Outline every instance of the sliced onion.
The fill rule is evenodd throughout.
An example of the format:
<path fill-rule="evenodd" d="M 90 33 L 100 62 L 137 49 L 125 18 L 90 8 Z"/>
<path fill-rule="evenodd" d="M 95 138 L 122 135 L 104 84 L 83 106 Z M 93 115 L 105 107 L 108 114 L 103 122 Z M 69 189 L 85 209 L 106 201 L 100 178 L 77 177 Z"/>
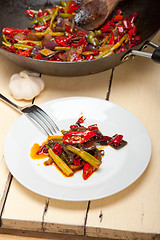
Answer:
<path fill-rule="evenodd" d="M 65 32 L 65 23 L 64 18 L 58 16 L 57 19 L 57 21 L 55 29 L 57 32 Z"/>
<path fill-rule="evenodd" d="M 43 49 L 39 46 L 35 45 L 32 50 L 31 53 L 32 58 L 33 57 L 37 55 L 38 54 L 40 50 L 41 50 Z"/>
<path fill-rule="evenodd" d="M 13 37 L 13 39 L 17 41 L 21 41 L 25 39 L 26 37 L 24 34 L 20 33 L 19 34 L 15 34 Z"/>
<path fill-rule="evenodd" d="M 57 45 L 56 41 L 53 39 L 55 38 L 52 39 L 48 41 L 44 41 L 42 42 L 42 46 L 50 50 L 53 50 Z"/>

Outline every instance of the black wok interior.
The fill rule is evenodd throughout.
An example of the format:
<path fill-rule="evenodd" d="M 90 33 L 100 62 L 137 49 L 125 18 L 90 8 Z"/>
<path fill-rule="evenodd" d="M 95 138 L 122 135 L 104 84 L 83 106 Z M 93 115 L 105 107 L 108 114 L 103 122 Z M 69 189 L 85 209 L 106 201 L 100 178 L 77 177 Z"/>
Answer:
<path fill-rule="evenodd" d="M 35 59 L 23 57 L 9 52 L 5 50 L 0 49 L 0 52 L 6 57 L 17 64 L 27 69 L 39 72 L 50 75 L 61 76 L 79 76 L 101 72 L 114 67 L 122 63 L 121 60 L 126 53 L 125 52 L 102 58 L 91 61 L 73 62 L 56 62 L 41 60 L 40 61 Z M 139 50 L 146 40 L 151 39 L 155 33 L 159 30 L 160 26 L 160 16 L 159 12 L 160 6 L 160 0 L 125 0 L 120 2 L 112 14 L 118 9 L 120 8 L 123 12 L 124 17 L 129 17 L 133 12 L 137 12 L 139 16 L 136 21 L 136 26 L 138 27 L 138 31 L 137 35 L 141 35 L 143 42 L 133 48 Z M 44 9 L 53 7 L 57 4 L 60 5 L 60 0 L 4 0 L 0 0 L 0 17 L 1 15 L 0 24 L 0 32 L 4 27 L 17 28 L 27 28 L 29 23 L 31 20 L 24 13 L 27 8 L 37 10 L 40 8 Z M 2 32 L 0 35 L 0 42 L 2 42 Z M 79 2 L 83 2 L 86 0 L 74 0 Z"/>
<path fill-rule="evenodd" d="M 139 30 L 139 35 L 141 35 L 143 40 L 147 39 L 148 38 L 158 30 L 160 26 L 160 16 L 159 12 L 160 6 L 160 1 L 158 0 L 126 0 L 118 4 L 115 10 L 119 8 L 123 11 L 124 15 L 124 16 L 128 17 L 130 15 L 134 12 L 137 12 L 139 15 L 138 20 L 137 18 L 136 24 Z M 32 9 L 38 10 L 40 8 L 46 9 L 55 6 L 55 5 L 60 3 L 60 0 L 7 0 L 3 1 L 1 0 L 0 14 L 1 18 L 0 23 L 0 29 L 1 31 L 4 27 L 23 28 L 27 28 L 28 24 L 31 20 L 24 14 L 24 12 L 28 7 Z M 2 33 L 1 35 L 1 40 L 2 38 Z"/>

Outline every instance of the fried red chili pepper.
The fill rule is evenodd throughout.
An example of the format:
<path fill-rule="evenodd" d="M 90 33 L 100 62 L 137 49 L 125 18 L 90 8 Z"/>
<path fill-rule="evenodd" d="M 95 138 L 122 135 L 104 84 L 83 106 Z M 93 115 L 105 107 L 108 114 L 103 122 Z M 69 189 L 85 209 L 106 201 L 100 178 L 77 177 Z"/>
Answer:
<path fill-rule="evenodd" d="M 11 34 L 24 33 L 26 34 L 32 32 L 31 30 L 25 29 L 21 29 L 7 28 L 3 28 L 2 32 L 5 34 Z"/>
<path fill-rule="evenodd" d="M 61 0 L 59 6 L 58 4 L 55 8 L 34 10 L 26 9 L 25 14 L 33 20 L 29 24 L 28 29 L 21 29 L 5 28 L 2 30 L 3 36 L 2 48 L 6 50 L 17 54 L 23 56 L 46 61 L 72 61 L 70 62 L 78 61 L 91 60 L 108 56 L 119 53 L 134 46 L 142 41 L 141 37 L 137 35 L 137 27 L 134 25 L 138 15 L 135 11 L 130 17 L 126 18 L 120 8 L 111 18 L 111 20 L 107 20 L 100 28 L 93 31 L 87 31 L 76 26 L 75 24 L 74 17 L 75 13 L 80 6 L 76 1 L 72 0 L 65 1 Z M 22 53 L 28 48 L 24 46 L 17 50 L 14 44 L 19 48 L 22 40 L 30 40 L 30 46 L 34 46 L 37 51 L 30 51 Z M 40 51 L 45 49 L 48 54 L 43 56 Z M 28 45 L 28 42 L 23 42 L 23 45 Z M 125 40 L 121 42 L 121 40 L 125 35 Z M 14 36 L 22 34 L 22 37 Z M 41 46 L 41 50 L 35 47 Z M 33 43 L 35 40 L 37 44 Z"/>
<path fill-rule="evenodd" d="M 52 149 L 54 153 L 58 155 L 59 157 L 61 155 L 62 151 L 62 146 L 58 143 L 56 143 Z"/>
<path fill-rule="evenodd" d="M 94 171 L 94 169 L 89 163 L 85 163 L 85 164 L 83 168 L 83 179 L 86 180 L 89 178 Z"/>
<path fill-rule="evenodd" d="M 29 9 L 28 8 L 25 12 L 27 15 L 28 16 L 31 18 L 34 18 L 35 15 L 34 12 L 33 12 Z"/>
<path fill-rule="evenodd" d="M 76 131 L 70 132 L 68 133 L 63 136 L 63 142 L 69 144 L 78 144 L 87 142 L 89 139 L 96 135 L 96 132 L 95 131 L 91 131 L 88 130 L 84 131 L 80 131 L 74 132 Z"/>
<path fill-rule="evenodd" d="M 87 180 L 94 172 L 98 170 L 102 163 L 102 158 L 105 154 L 104 151 L 98 149 L 97 146 L 98 142 L 101 145 L 110 146 L 116 150 L 120 149 L 125 146 L 127 142 L 123 140 L 123 135 L 117 134 L 112 137 L 105 136 L 100 132 L 97 124 L 93 124 L 86 127 L 79 127 L 77 123 L 81 122 L 81 123 L 85 121 L 85 119 L 82 115 L 78 120 L 76 124 L 70 126 L 69 131 L 62 130 L 63 136 L 55 136 L 49 137 L 40 147 L 38 144 L 34 144 L 31 150 L 31 154 L 30 156 L 34 159 L 39 159 L 49 156 L 48 160 L 44 162 L 45 166 L 53 165 L 54 162 L 58 168 L 67 176 L 73 176 L 74 173 L 81 170 L 83 171 L 82 175 L 84 180 Z M 86 129 L 88 130 L 79 131 L 79 129 Z"/>

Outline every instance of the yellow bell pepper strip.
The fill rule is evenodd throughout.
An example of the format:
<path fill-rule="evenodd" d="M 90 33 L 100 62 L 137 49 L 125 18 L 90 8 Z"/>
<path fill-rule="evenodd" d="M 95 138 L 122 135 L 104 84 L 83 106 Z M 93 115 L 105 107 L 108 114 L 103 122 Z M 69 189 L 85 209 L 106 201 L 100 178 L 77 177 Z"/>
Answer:
<path fill-rule="evenodd" d="M 73 17 L 74 14 L 66 13 L 59 13 L 59 16 L 64 18 L 68 18 Z"/>
<path fill-rule="evenodd" d="M 28 43 L 32 43 L 41 47 L 42 47 L 42 42 L 40 41 L 26 40 L 21 40 L 19 41 L 18 42 L 18 43 L 23 44 L 24 44 L 24 45 Z"/>
<path fill-rule="evenodd" d="M 59 50 L 66 51 L 72 49 L 69 47 L 61 47 L 59 46 L 58 48 L 58 46 L 53 49 L 55 50 Z"/>
<path fill-rule="evenodd" d="M 110 50 L 114 51 L 115 50 L 121 46 L 124 41 L 128 38 L 128 34 L 126 34 L 119 40 L 120 41 L 113 45 L 113 46 Z"/>
<path fill-rule="evenodd" d="M 107 49 L 106 51 L 102 52 L 100 52 L 100 54 L 94 57 L 96 58 L 100 58 L 110 56 L 114 54 L 114 51 L 113 50 L 109 50 Z"/>
<path fill-rule="evenodd" d="M 97 159 L 87 152 L 76 147 L 69 145 L 67 145 L 66 148 L 70 151 L 81 157 L 83 160 L 87 162 L 92 166 L 97 169 L 98 169 L 101 164 L 101 162 Z"/>
<path fill-rule="evenodd" d="M 29 50 L 33 48 L 33 46 L 26 45 L 24 44 L 16 43 L 12 45 L 17 49 L 22 50 Z"/>
<path fill-rule="evenodd" d="M 64 36 L 66 34 L 63 32 L 50 32 L 50 35 L 53 36 Z"/>
<path fill-rule="evenodd" d="M 66 6 L 66 1 L 60 0 L 60 4 L 64 7 Z"/>
<path fill-rule="evenodd" d="M 64 8 L 64 12 L 67 13 L 69 9 L 69 6 L 71 2 L 71 0 L 67 0 L 69 1 L 67 2 L 65 7 Z"/>
<path fill-rule="evenodd" d="M 50 28 L 52 28 L 53 22 L 56 17 L 57 17 L 59 9 L 59 6 L 57 6 L 53 15 L 50 22 Z"/>
<path fill-rule="evenodd" d="M 11 43 L 7 40 L 5 35 L 3 34 L 2 36 L 4 41 L 3 44 L 9 47 L 11 46 Z"/>
<path fill-rule="evenodd" d="M 65 175 L 69 176 L 73 175 L 73 172 L 63 160 L 56 154 L 55 154 L 51 148 L 50 149 L 49 147 L 48 152 L 50 156 L 56 164 L 62 171 Z"/>
<path fill-rule="evenodd" d="M 44 37 L 48 32 L 52 37 L 63 36 L 66 34 L 63 32 L 56 32 L 48 31 L 48 27 L 45 32 L 37 32 L 34 34 L 38 37 Z"/>

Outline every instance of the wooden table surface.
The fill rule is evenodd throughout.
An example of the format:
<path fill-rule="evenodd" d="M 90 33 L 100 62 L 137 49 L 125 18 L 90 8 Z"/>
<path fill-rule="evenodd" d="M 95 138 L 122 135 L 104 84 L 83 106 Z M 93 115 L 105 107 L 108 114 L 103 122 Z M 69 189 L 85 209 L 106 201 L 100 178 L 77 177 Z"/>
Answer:
<path fill-rule="evenodd" d="M 146 127 L 150 135 L 152 144 L 152 155 L 149 165 L 146 170 L 138 180 L 124 190 L 112 196 L 97 200 L 80 202 L 61 201 L 44 197 L 30 191 L 17 182 L 11 175 L 6 166 L 3 151 L 5 137 L 10 127 L 20 115 L 19 113 L 0 101 L 0 111 L 1 113 L 0 122 L 0 217 L 1 222 L 0 229 L 0 239 L 45 239 L 64 240 L 68 239 L 73 240 L 79 240 L 104 239 L 126 239 L 133 240 L 138 239 L 149 240 L 153 239 L 156 240 L 160 239 L 160 139 L 160 129 L 159 125 L 160 121 L 160 112 L 159 108 L 160 96 L 160 65 L 144 58 L 137 57 L 133 60 L 131 60 L 115 68 L 98 74 L 80 77 L 58 77 L 41 75 L 45 82 L 45 88 L 41 94 L 35 98 L 35 103 L 39 104 L 49 100 L 63 97 L 80 96 L 94 97 L 102 99 L 106 99 L 123 107 L 135 114 L 143 123 Z M 29 104 L 25 101 L 16 101 L 11 95 L 8 87 L 10 78 L 13 74 L 22 70 L 20 67 L 5 59 L 0 54 L 0 84 L 1 88 L 0 92 L 20 105 Z M 158 33 L 152 41 L 160 45 L 160 34 Z"/>

